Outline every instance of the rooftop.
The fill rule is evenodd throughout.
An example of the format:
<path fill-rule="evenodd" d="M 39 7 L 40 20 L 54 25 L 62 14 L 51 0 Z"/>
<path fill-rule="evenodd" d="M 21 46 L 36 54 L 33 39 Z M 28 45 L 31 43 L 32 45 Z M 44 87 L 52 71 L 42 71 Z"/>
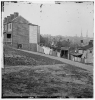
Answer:
<path fill-rule="evenodd" d="M 61 50 L 69 50 L 69 47 L 61 47 Z"/>
<path fill-rule="evenodd" d="M 37 26 L 38 26 L 38 25 L 30 23 L 27 19 L 23 18 L 21 15 L 20 16 L 18 12 L 14 12 L 14 14 L 10 14 L 10 16 L 5 17 L 4 20 L 4 24 L 11 22 L 16 19 L 16 18 L 21 17 L 27 21 L 28 23 L 28 25 Z"/>
<path fill-rule="evenodd" d="M 76 53 L 72 53 L 70 54 L 76 57 L 80 57 L 84 54 Z"/>
<path fill-rule="evenodd" d="M 92 48 L 93 48 L 93 44 L 91 45 L 88 44 L 88 45 L 78 48 L 80 50 L 86 50 Z"/>

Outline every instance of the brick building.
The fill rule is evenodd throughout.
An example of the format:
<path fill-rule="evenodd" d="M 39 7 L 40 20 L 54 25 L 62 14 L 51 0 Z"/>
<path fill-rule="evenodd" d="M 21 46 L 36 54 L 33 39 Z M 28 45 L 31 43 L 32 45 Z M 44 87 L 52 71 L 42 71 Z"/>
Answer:
<path fill-rule="evenodd" d="M 25 19 L 17 13 L 13 13 L 15 14 L 10 14 L 12 15 L 8 16 L 5 18 L 4 19 L 3 26 L 4 24 L 3 36 L 3 40 L 4 44 L 13 46 L 13 47 L 17 48 L 21 48 L 26 50 L 35 51 L 36 53 L 37 49 L 37 46 L 40 42 L 40 27 L 37 25 L 33 25 L 35 24 L 30 23 Z"/>

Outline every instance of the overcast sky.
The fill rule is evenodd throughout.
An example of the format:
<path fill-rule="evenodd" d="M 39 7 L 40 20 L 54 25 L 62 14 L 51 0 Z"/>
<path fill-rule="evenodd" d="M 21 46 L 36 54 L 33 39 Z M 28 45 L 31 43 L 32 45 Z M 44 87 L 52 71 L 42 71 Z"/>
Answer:
<path fill-rule="evenodd" d="M 29 21 L 34 24 L 36 24 L 40 26 L 40 34 L 50 34 L 54 36 L 55 35 L 72 36 L 76 36 L 74 35 L 81 36 L 81 30 L 84 37 L 85 37 L 88 30 L 88 35 L 89 37 L 93 37 L 94 29 L 94 11 L 94 7 L 93 2 L 90 1 L 90 2 L 77 3 L 73 2 L 64 2 L 60 4 L 55 4 L 51 2 L 52 3 L 44 3 L 42 6 L 41 3 L 33 3 L 29 4 L 25 2 L 14 3 L 8 2 L 10 3 L 6 2 L 4 5 L 4 11 L 3 15 L 4 17 L 8 16 L 13 13 L 16 12 L 20 13 L 18 14 L 20 15 Z"/>

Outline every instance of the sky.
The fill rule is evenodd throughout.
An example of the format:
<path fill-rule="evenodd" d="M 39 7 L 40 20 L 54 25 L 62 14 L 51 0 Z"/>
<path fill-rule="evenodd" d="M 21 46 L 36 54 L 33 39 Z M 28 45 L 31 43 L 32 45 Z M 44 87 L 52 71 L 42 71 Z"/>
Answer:
<path fill-rule="evenodd" d="M 29 4 L 29 2 L 20 2 L 16 3 L 6 2 L 4 4 L 4 8 L 3 17 L 10 16 L 8 15 L 15 13 L 13 12 L 18 12 L 19 14 L 20 15 L 29 21 L 30 23 L 35 24 L 40 26 L 40 34 L 49 34 L 53 36 L 59 35 L 66 36 L 81 36 L 81 31 L 84 38 L 85 37 L 87 33 L 89 37 L 93 37 L 94 31 L 94 6 L 93 2 L 87 2 L 79 3 L 71 2 L 67 1 L 67 2 L 64 1 L 60 3 L 62 4 L 55 4 L 54 2 L 42 3 L 44 2 L 34 3 L 33 2 Z"/>

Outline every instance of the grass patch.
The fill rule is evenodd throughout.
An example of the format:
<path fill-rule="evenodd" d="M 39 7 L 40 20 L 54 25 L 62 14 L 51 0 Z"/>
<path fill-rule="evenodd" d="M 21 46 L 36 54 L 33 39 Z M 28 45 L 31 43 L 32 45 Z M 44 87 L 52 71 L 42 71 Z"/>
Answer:
<path fill-rule="evenodd" d="M 4 65 L 9 67 L 6 67 L 3 69 L 2 74 L 2 97 L 4 98 L 11 97 L 21 97 L 25 98 L 26 97 L 47 98 L 60 98 L 58 97 L 67 98 L 71 98 L 69 97 L 78 98 L 93 98 L 93 75 L 86 70 L 78 67 L 62 63 L 62 62 L 45 57 L 23 52 L 18 50 L 11 49 L 7 47 L 6 47 L 4 51 L 4 56 L 5 54 L 4 61 Z M 43 68 L 42 64 L 43 65 L 50 65 L 48 66 Z M 54 64 L 64 64 L 61 66 L 59 65 L 55 65 Z M 37 65 L 41 65 L 40 67 L 36 67 L 36 66 Z M 11 67 L 9 66 L 13 66 L 15 67 Z M 32 66 L 35 66 L 35 67 L 31 67 Z M 50 66 L 52 65 L 54 65 L 54 66 Z M 31 66 L 29 67 L 27 66 Z"/>
<path fill-rule="evenodd" d="M 2 75 L 2 85 L 3 93 L 3 97 L 5 97 L 9 95 L 7 91 L 11 91 L 10 95 L 11 97 L 17 95 L 20 97 L 22 96 L 23 97 L 25 93 L 25 96 L 30 97 L 34 96 L 41 97 L 53 97 L 53 96 L 66 98 L 67 97 L 71 97 L 78 98 L 76 97 L 88 98 L 92 98 L 93 96 L 93 88 L 92 84 L 88 83 L 82 84 L 72 82 L 64 81 L 64 77 L 65 78 L 69 76 L 64 76 L 63 78 L 62 74 L 60 75 L 56 74 L 56 70 L 55 69 L 55 74 L 53 74 L 54 70 L 54 67 L 53 70 L 51 70 L 47 68 L 46 69 L 49 71 L 45 71 L 45 68 L 44 71 L 43 72 L 39 71 L 42 69 L 37 69 L 28 68 L 15 72 L 7 73 Z M 84 78 L 88 80 L 86 81 L 89 81 L 88 77 L 86 77 Z M 83 76 L 81 75 L 80 75 L 81 77 Z M 63 71 L 65 70 L 60 70 Z"/>
<path fill-rule="evenodd" d="M 52 59 L 42 56 L 38 55 L 40 56 L 37 55 L 25 52 L 24 51 L 16 50 L 13 49 L 8 47 L 4 47 L 4 65 L 12 66 L 23 65 L 34 65 L 32 66 L 39 65 L 49 65 L 60 64 L 64 64 L 62 62 Z"/>

